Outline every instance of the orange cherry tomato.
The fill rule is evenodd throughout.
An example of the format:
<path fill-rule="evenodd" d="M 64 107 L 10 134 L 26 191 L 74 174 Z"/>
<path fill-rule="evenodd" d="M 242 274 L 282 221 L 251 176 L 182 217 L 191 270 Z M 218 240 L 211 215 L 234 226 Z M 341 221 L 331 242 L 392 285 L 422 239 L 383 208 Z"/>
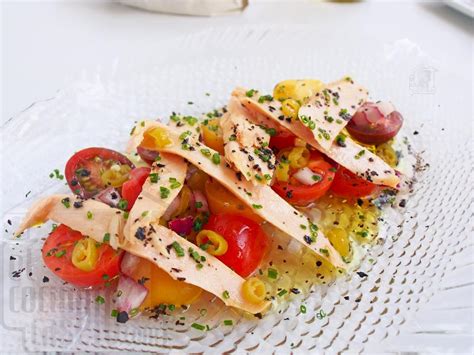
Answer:
<path fill-rule="evenodd" d="M 258 223 L 262 223 L 263 219 L 254 213 L 250 207 L 249 207 L 242 201 L 218 182 L 213 179 L 208 179 L 205 184 L 205 191 L 210 210 L 212 214 L 231 213 L 242 215 Z"/>
<path fill-rule="evenodd" d="M 202 293 L 202 289 L 196 286 L 180 281 L 174 279 L 164 271 L 148 260 L 141 258 L 131 275 L 132 279 L 144 285 L 149 291 L 144 301 L 140 307 L 141 309 L 152 308 L 161 304 L 172 304 L 177 307 L 191 304 L 197 300 Z"/>
<path fill-rule="evenodd" d="M 224 143 L 222 133 L 220 126 L 219 119 L 213 119 L 208 121 L 207 125 L 203 124 L 201 125 L 201 129 L 203 141 L 205 145 L 217 151 L 222 155 L 224 155 Z"/>

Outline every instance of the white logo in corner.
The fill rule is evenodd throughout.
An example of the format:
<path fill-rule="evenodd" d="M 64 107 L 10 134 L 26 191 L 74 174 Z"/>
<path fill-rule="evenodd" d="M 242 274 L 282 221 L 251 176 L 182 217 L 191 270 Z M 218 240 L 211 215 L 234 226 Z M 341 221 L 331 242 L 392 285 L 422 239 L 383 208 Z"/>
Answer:
<path fill-rule="evenodd" d="M 416 94 L 434 94 L 435 90 L 435 74 L 437 70 L 436 68 L 429 66 L 419 66 L 414 69 L 410 75 L 409 80 L 409 88 L 411 93 Z"/>

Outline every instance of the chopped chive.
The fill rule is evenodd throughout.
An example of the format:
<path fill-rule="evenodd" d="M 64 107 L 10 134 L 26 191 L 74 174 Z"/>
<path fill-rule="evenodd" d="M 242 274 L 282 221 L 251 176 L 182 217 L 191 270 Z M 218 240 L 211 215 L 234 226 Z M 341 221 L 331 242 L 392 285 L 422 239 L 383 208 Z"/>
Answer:
<path fill-rule="evenodd" d="M 305 314 L 307 310 L 305 305 L 300 305 L 300 312 L 303 314 Z"/>
<path fill-rule="evenodd" d="M 103 239 L 104 244 L 105 242 L 109 242 L 110 240 L 110 233 L 105 233 Z"/>
<path fill-rule="evenodd" d="M 258 91 L 254 89 L 251 89 L 247 91 L 245 95 L 250 98 Z"/>
<path fill-rule="evenodd" d="M 120 199 L 120 200 L 117 205 L 118 208 L 122 210 L 126 210 L 128 206 L 128 201 L 125 199 Z"/>
<path fill-rule="evenodd" d="M 264 103 L 266 101 L 272 101 L 273 99 L 274 98 L 270 95 L 262 95 L 264 96 L 260 96 L 258 100 L 259 103 Z"/>
<path fill-rule="evenodd" d="M 231 326 L 233 325 L 233 321 L 231 320 L 225 320 L 224 319 L 223 324 L 227 326 Z"/>
<path fill-rule="evenodd" d="M 170 311 L 174 311 L 176 307 L 175 306 L 174 304 L 170 304 L 169 303 L 168 308 Z"/>
<path fill-rule="evenodd" d="M 205 148 L 204 148 L 200 150 L 202 154 L 206 157 L 210 157 L 211 155 L 211 151 L 209 149 Z"/>
<path fill-rule="evenodd" d="M 285 295 L 285 293 L 286 295 L 288 291 L 284 289 L 281 290 L 281 291 L 276 294 L 280 297 L 281 297 Z"/>
<path fill-rule="evenodd" d="M 148 215 L 149 211 L 145 211 L 143 212 L 142 212 L 141 216 L 144 217 L 146 217 Z"/>
<path fill-rule="evenodd" d="M 277 279 L 278 275 L 278 271 L 277 270 L 273 268 L 269 268 L 268 271 L 268 278 L 275 279 Z"/>
<path fill-rule="evenodd" d="M 117 318 L 115 317 L 117 317 L 119 312 L 118 311 L 117 309 L 113 309 L 111 312 L 111 317 Z"/>
<path fill-rule="evenodd" d="M 100 304 L 104 304 L 105 302 L 105 301 L 104 297 L 103 297 L 99 295 L 98 295 L 95 300 L 96 303 Z"/>
<path fill-rule="evenodd" d="M 66 254 L 66 250 L 62 250 L 60 251 L 59 251 L 56 253 L 55 254 L 56 257 L 59 258 L 65 255 Z"/>
<path fill-rule="evenodd" d="M 150 182 L 153 183 L 157 183 L 159 181 L 159 177 L 158 173 L 152 173 L 148 176 L 150 177 Z"/>
<path fill-rule="evenodd" d="M 329 256 L 329 251 L 327 249 L 321 248 L 319 250 L 321 254 L 323 254 L 327 256 Z"/>
<path fill-rule="evenodd" d="M 197 323 L 194 323 L 190 326 L 198 330 L 204 331 L 206 328 L 205 326 Z"/>
<path fill-rule="evenodd" d="M 93 217 L 93 215 L 91 211 L 87 211 L 87 219 L 91 220 Z"/>
<path fill-rule="evenodd" d="M 228 291 L 226 290 L 225 290 L 222 295 L 224 299 L 229 299 L 230 297 L 230 295 Z"/>
<path fill-rule="evenodd" d="M 198 202 L 195 202 L 195 208 L 198 209 L 202 207 L 203 205 L 204 204 L 200 201 L 196 201 Z"/>
<path fill-rule="evenodd" d="M 264 207 L 262 205 L 256 204 L 252 204 L 252 207 L 255 209 L 261 209 Z"/>
<path fill-rule="evenodd" d="M 187 116 L 182 119 L 190 125 L 193 126 L 197 123 L 198 119 L 195 117 L 191 116 Z"/>
<path fill-rule="evenodd" d="M 63 199 L 62 198 L 61 202 L 66 208 L 70 208 L 70 199 L 67 197 Z"/>
<path fill-rule="evenodd" d="M 185 256 L 184 250 L 178 242 L 174 241 L 171 245 L 175 251 L 178 257 L 182 257 Z"/>
<path fill-rule="evenodd" d="M 212 162 L 217 165 L 219 165 L 221 161 L 219 153 L 214 153 L 212 156 Z"/>
<path fill-rule="evenodd" d="M 170 177 L 169 180 L 170 184 L 170 188 L 173 189 L 179 188 L 181 185 L 181 184 L 176 178 L 172 177 Z"/>
<path fill-rule="evenodd" d="M 160 189 L 160 197 L 163 199 L 168 198 L 170 193 L 170 190 L 168 188 L 161 186 Z"/>

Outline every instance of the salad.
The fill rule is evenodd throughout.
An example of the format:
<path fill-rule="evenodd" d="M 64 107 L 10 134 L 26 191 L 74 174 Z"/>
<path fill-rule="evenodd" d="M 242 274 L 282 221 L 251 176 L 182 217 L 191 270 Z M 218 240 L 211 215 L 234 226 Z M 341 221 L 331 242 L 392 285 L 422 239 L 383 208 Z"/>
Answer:
<path fill-rule="evenodd" d="M 102 147 L 89 147 L 74 153 L 66 163 L 64 176 L 72 193 L 47 196 L 34 204 L 17 231 L 18 236 L 27 229 L 50 220 L 56 223 L 43 244 L 42 257 L 45 265 L 59 278 L 77 287 L 92 288 L 114 287 L 113 316 L 122 324 L 139 314 L 155 316 L 195 303 L 206 294 L 237 310 L 260 317 L 294 294 L 308 292 L 313 285 L 330 282 L 333 278 L 356 268 L 363 248 L 372 245 L 378 238 L 382 207 L 393 203 L 408 182 L 398 170 L 402 155 L 397 148 L 397 135 L 403 123 L 403 117 L 390 102 L 369 101 L 368 90 L 347 77 L 327 85 L 318 80 L 285 80 L 276 85 L 271 96 L 254 89 L 235 88 L 227 105 L 200 118 L 172 113 L 168 123 L 158 121 L 139 121 L 132 129 L 127 147 L 121 152 Z"/>

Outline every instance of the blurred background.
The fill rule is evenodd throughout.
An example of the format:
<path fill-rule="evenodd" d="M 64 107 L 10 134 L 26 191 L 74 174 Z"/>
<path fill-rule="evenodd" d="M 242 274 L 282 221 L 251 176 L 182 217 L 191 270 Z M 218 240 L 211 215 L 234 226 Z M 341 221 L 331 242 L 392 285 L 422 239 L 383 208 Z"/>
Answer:
<path fill-rule="evenodd" d="M 347 48 L 347 54 L 367 48 L 376 48 L 399 39 L 408 38 L 446 65 L 459 71 L 456 75 L 472 75 L 472 53 L 473 23 L 469 13 L 469 5 L 473 6 L 473 0 L 457 0 L 448 4 L 442 1 L 333 1 L 329 2 L 301 0 L 284 1 L 270 0 L 108 0 L 80 1 L 3 1 L 1 2 L 2 36 L 2 123 L 23 110 L 36 101 L 50 98 L 70 81 L 80 76 L 82 71 L 90 71 L 96 68 L 126 63 L 143 66 L 153 63 L 154 58 L 166 56 L 182 36 L 218 29 L 247 25 L 270 26 L 287 26 L 310 25 L 313 29 L 308 37 L 308 46 L 314 46 L 315 51 L 327 45 Z M 202 51 L 211 44 L 202 42 Z M 466 14 L 456 11 L 454 7 L 463 10 Z M 236 56 L 240 53 L 229 53 Z"/>

